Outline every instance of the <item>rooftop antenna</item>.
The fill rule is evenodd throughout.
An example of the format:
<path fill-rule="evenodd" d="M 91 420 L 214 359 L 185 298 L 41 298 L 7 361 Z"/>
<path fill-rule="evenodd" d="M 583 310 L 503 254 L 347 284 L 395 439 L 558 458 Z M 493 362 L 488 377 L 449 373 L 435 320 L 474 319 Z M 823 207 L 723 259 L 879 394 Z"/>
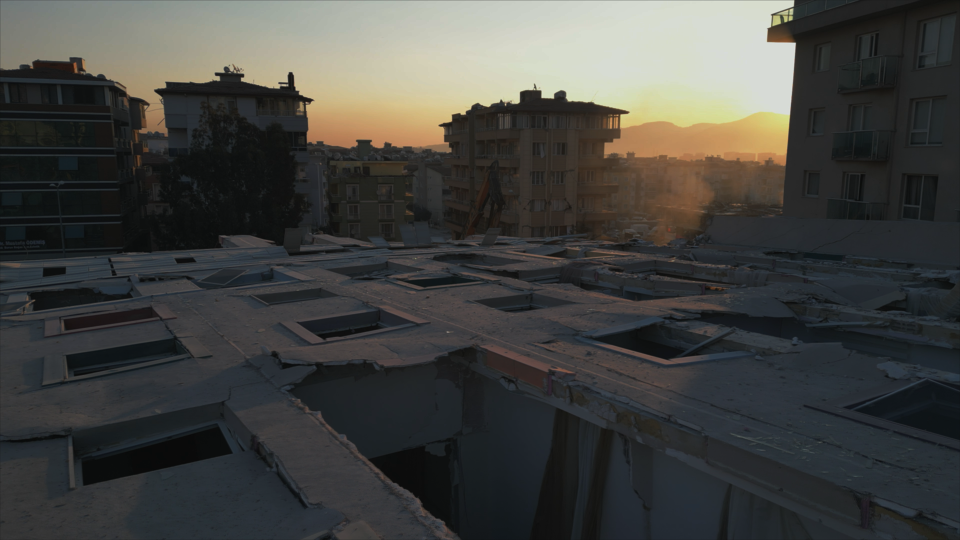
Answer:
<path fill-rule="evenodd" d="M 244 70 L 242 68 L 238 67 L 234 64 L 231 64 L 232 68 L 234 73 L 243 73 Z"/>
<path fill-rule="evenodd" d="M 593 103 L 594 101 L 595 96 L 596 96 L 598 92 L 599 91 L 595 92 L 594 96 L 591 98 L 590 103 Z"/>
<path fill-rule="evenodd" d="M 533 86 L 534 91 L 535 90 L 537 90 L 537 87 L 535 83 Z"/>

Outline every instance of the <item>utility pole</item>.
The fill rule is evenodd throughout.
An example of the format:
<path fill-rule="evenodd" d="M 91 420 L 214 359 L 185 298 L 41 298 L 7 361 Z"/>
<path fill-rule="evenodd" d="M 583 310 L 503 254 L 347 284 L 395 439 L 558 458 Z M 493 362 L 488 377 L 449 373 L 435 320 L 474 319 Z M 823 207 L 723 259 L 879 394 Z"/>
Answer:
<path fill-rule="evenodd" d="M 49 184 L 50 187 L 55 187 L 56 189 L 58 204 L 58 214 L 60 226 L 61 238 L 61 247 L 63 256 L 65 257 L 65 239 L 64 228 L 63 224 L 61 203 L 60 196 L 60 189 L 65 182 L 62 180 L 56 184 Z"/>

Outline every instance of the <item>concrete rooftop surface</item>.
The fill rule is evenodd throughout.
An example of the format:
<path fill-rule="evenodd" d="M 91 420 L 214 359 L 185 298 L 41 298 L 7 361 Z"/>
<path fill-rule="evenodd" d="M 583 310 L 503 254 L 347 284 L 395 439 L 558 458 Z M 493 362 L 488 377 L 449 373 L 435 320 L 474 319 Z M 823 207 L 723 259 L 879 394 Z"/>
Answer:
<path fill-rule="evenodd" d="M 828 260 L 800 252 L 721 245 L 659 247 L 640 242 L 604 243 L 569 237 L 545 240 L 501 238 L 489 247 L 470 241 L 409 248 L 331 243 L 290 256 L 285 249 L 238 238 L 233 248 L 0 263 L 0 438 L 0 535 L 4 538 L 465 538 L 960 538 L 960 270 L 951 266 L 855 257 Z"/>

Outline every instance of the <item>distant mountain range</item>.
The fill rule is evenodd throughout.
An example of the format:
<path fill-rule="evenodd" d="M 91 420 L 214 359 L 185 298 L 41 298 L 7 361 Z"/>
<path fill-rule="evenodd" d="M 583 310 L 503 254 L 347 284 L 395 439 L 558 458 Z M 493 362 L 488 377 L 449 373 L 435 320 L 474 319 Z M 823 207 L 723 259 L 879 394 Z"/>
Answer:
<path fill-rule="evenodd" d="M 669 122 L 652 122 L 621 129 L 621 138 L 606 146 L 605 151 L 618 153 L 635 152 L 640 157 L 660 155 L 679 156 L 686 153 L 722 154 L 729 151 L 756 153 L 765 152 L 786 153 L 789 115 L 761 112 L 736 121 L 718 124 L 704 123 L 681 127 Z"/>
<path fill-rule="evenodd" d="M 704 123 L 681 127 L 669 122 L 651 122 L 621 129 L 621 138 L 606 146 L 605 153 L 618 153 L 635 152 L 640 157 L 654 156 L 664 154 L 674 157 L 687 153 L 700 153 L 721 155 L 725 152 L 774 152 L 781 155 L 786 153 L 789 116 L 775 113 L 760 112 L 736 121 L 716 124 Z M 449 151 L 449 144 L 437 144 L 421 147 L 440 152 Z"/>

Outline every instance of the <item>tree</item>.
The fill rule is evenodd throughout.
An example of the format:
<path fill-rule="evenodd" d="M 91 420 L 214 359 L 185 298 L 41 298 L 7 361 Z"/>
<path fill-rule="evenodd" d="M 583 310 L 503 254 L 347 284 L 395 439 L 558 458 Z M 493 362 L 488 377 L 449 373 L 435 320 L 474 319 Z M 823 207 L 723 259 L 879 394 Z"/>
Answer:
<path fill-rule="evenodd" d="M 236 112 L 228 112 L 221 104 L 214 109 L 203 103 L 199 126 L 194 130 L 188 155 L 177 157 L 161 176 L 160 198 L 170 206 L 167 214 L 155 217 L 151 226 L 160 249 L 199 249 L 216 247 L 219 235 L 247 234 L 282 243 L 284 229 L 298 226 L 309 205 L 304 195 L 295 192 L 297 165 L 290 149 L 290 140 L 280 124 L 274 122 L 263 132 Z"/>
<path fill-rule="evenodd" d="M 429 221 L 432 216 L 432 212 L 426 208 L 423 207 L 418 204 L 412 204 L 412 210 L 414 214 L 414 221 L 420 222 L 421 221 Z"/>

